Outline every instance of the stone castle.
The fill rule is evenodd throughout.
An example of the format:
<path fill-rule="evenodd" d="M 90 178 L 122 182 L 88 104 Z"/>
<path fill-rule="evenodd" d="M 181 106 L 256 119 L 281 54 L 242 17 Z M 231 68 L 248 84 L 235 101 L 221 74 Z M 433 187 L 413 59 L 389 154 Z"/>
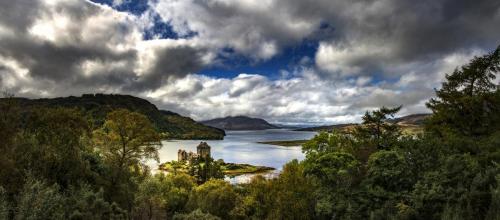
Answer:
<path fill-rule="evenodd" d="M 200 158 L 207 158 L 211 157 L 211 152 L 210 154 L 211 148 L 206 142 L 200 142 L 200 143 L 197 147 L 197 151 L 196 153 L 190 152 L 186 152 L 185 150 L 179 149 L 178 152 L 178 160 L 179 162 L 184 161 L 189 161 Z"/>

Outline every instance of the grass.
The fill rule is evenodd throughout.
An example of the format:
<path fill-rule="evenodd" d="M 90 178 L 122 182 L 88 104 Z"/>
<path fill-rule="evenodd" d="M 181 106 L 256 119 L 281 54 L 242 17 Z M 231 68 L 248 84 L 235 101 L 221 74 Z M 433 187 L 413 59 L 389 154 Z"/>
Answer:
<path fill-rule="evenodd" d="M 271 170 L 272 170 L 276 169 L 272 167 L 260 166 L 256 166 L 248 164 L 227 163 L 223 163 L 221 167 L 222 171 L 225 175 L 232 176 L 236 176 L 244 174 L 248 174 L 261 173 L 267 172 Z M 174 167 L 172 162 L 167 162 L 160 165 L 159 170 L 160 170 L 168 172 L 174 172 Z M 177 164 L 176 167 L 176 172 L 184 173 L 188 173 L 189 168 L 186 162 L 181 164 Z"/>
<path fill-rule="evenodd" d="M 257 166 L 246 164 L 225 163 L 222 167 L 223 173 L 230 176 L 235 176 L 245 174 L 263 173 L 272 170 L 276 169 L 275 168 L 263 166 Z"/>

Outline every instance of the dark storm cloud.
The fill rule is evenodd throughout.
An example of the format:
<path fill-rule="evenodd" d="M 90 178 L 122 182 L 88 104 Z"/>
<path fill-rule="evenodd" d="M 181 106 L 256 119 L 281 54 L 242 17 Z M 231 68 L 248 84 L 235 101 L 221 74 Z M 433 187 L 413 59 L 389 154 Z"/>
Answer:
<path fill-rule="evenodd" d="M 381 29 L 385 27 L 393 32 L 392 37 L 397 48 L 396 55 L 408 60 L 418 58 L 422 56 L 432 58 L 432 55 L 448 53 L 460 49 L 466 49 L 475 46 L 489 48 L 496 46 L 500 41 L 500 34 L 498 30 L 500 23 L 500 1 L 494 0 L 482 0 L 478 1 L 460 0 L 454 0 L 432 1 L 427 0 L 425 1 L 398 1 L 394 11 L 395 16 L 386 20 L 378 18 L 372 21 L 378 21 Z"/>
<path fill-rule="evenodd" d="M 0 41 L 0 52 L 3 56 L 14 59 L 22 64 L 30 70 L 30 74 L 35 78 L 49 79 L 54 80 L 65 80 L 79 78 L 82 74 L 80 68 L 81 62 L 88 60 L 98 60 L 104 62 L 127 60 L 133 60 L 137 54 L 132 50 L 121 53 L 116 53 L 105 48 L 99 47 L 81 47 L 77 45 L 58 45 L 54 43 L 45 41 L 40 42 L 34 39 L 20 37 L 15 38 L 5 38 Z"/>
<path fill-rule="evenodd" d="M 19 32 L 24 32 L 38 15 L 39 12 L 38 9 L 40 5 L 38 1 L 28 0 L 18 0 L 14 1 L 2 0 L 0 3 L 0 23 L 9 27 Z"/>
<path fill-rule="evenodd" d="M 152 68 L 149 71 L 148 75 L 141 78 L 131 85 L 128 89 L 139 91 L 160 87 L 167 80 L 172 77 L 182 77 L 190 73 L 195 73 L 200 70 L 203 66 L 202 58 L 204 51 L 187 46 L 181 46 L 167 49 L 160 49 L 155 52 L 156 61 Z"/>
<path fill-rule="evenodd" d="M 500 2 L 496 0 L 481 0 L 477 1 L 459 0 L 428 0 L 418 1 L 400 0 L 366 1 L 359 0 L 350 2 L 346 4 L 336 1 L 331 4 L 332 7 L 317 8 L 335 28 L 339 35 L 325 42 L 336 49 L 351 49 L 349 54 L 336 58 L 345 59 L 338 61 L 341 66 L 359 67 L 366 75 L 376 71 L 391 72 L 391 67 L 405 64 L 409 62 L 428 61 L 438 59 L 447 54 L 475 48 L 490 50 L 500 43 Z M 323 10 L 333 10 L 330 14 Z M 323 69 L 334 70 L 336 69 L 327 67 Z M 324 63 L 329 63 L 327 58 Z M 400 75 L 405 73 L 395 73 Z M 356 47 L 365 47 L 360 49 Z"/>

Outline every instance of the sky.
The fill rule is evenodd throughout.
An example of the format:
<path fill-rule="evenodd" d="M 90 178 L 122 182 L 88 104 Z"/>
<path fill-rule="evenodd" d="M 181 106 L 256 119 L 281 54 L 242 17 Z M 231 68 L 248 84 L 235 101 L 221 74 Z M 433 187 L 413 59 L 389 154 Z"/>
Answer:
<path fill-rule="evenodd" d="M 35 0 L 0 0 L 0 89 L 21 97 L 39 98 L 78 95 L 86 93 L 113 93 L 128 94 L 147 99 L 162 109 L 174 111 L 197 120 L 240 115 L 263 118 L 274 123 L 312 125 L 358 122 L 365 111 L 385 106 L 390 107 L 403 106 L 399 115 L 427 112 L 425 104 L 440 86 L 446 75 L 472 58 L 493 51 L 500 43 L 500 0 L 350 0 L 258 0 Z"/>

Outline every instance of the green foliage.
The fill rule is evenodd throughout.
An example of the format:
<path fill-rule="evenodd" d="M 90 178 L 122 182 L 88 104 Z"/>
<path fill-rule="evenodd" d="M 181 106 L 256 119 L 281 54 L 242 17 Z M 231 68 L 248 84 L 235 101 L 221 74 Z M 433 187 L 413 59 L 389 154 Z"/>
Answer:
<path fill-rule="evenodd" d="M 115 204 L 111 204 L 105 200 L 103 191 L 101 190 L 97 192 L 92 191 L 89 186 L 83 186 L 82 188 L 77 190 L 75 189 L 71 191 L 69 197 L 66 201 L 66 208 L 69 212 L 69 219 L 77 220 L 92 219 L 101 220 L 110 219 L 126 219 L 127 215 L 126 211 L 122 209 Z"/>
<path fill-rule="evenodd" d="M 357 126 L 354 133 L 357 139 L 364 142 L 366 144 L 372 144 L 378 149 L 390 149 L 394 146 L 398 139 L 401 135 L 401 131 L 399 127 L 395 124 L 389 122 L 389 120 L 394 118 L 394 116 L 401 108 L 401 106 L 396 108 L 389 108 L 383 107 L 377 110 L 370 112 L 366 112 L 362 119 L 363 119 L 362 126 Z"/>
<path fill-rule="evenodd" d="M 379 187 L 386 191 L 395 192 L 407 191 L 411 189 L 415 181 L 413 176 L 409 165 L 401 153 L 396 151 L 389 151 L 383 150 L 375 153 L 370 156 L 368 163 L 368 168 L 367 173 L 366 180 L 370 187 Z"/>
<path fill-rule="evenodd" d="M 47 107 L 74 108 L 83 112 L 89 119 L 94 128 L 100 127 L 104 122 L 108 113 L 118 109 L 124 109 L 144 115 L 152 122 L 154 126 L 160 133 L 164 134 L 164 138 L 187 139 L 222 139 L 225 135 L 224 130 L 206 126 L 191 119 L 169 111 L 158 110 L 157 107 L 146 100 L 132 96 L 127 95 L 107 94 L 85 94 L 80 97 L 69 96 L 71 97 L 47 99 L 35 99 L 13 98 L 9 95 L 4 99 L 0 99 L 0 104 L 16 101 L 23 111 L 28 113 L 37 111 L 38 109 Z"/>
<path fill-rule="evenodd" d="M 5 189 L 4 188 L 0 186 L 0 220 L 7 220 L 9 215 L 10 209 L 10 205 L 8 202 L 8 201 Z"/>
<path fill-rule="evenodd" d="M 320 155 L 316 157 L 310 157 L 304 162 L 305 166 L 305 173 L 314 176 L 325 184 L 334 187 L 346 187 L 350 186 L 353 182 L 355 178 L 360 172 L 360 163 L 351 154 L 342 152 L 333 152 L 331 153 L 325 153 Z"/>
<path fill-rule="evenodd" d="M 143 115 L 123 109 L 119 109 L 109 113 L 105 122 L 101 128 L 94 131 L 94 135 L 93 142 L 101 155 L 102 155 L 106 163 L 110 168 L 109 183 L 107 192 L 109 197 L 123 206 L 128 206 L 127 209 L 131 210 L 133 205 L 134 195 L 133 191 L 136 191 L 138 181 L 133 179 L 143 179 L 148 169 L 143 161 L 147 159 L 154 159 L 158 160 L 158 150 L 161 146 L 160 137 L 148 119 Z"/>
<path fill-rule="evenodd" d="M 164 111 L 159 111 L 164 115 L 164 119 L 168 124 L 170 126 L 166 126 L 164 132 L 168 133 L 166 138 L 187 139 L 198 139 L 202 140 L 217 139 L 223 139 L 225 134 L 224 130 L 204 125 L 195 121 L 188 117 L 184 117 L 172 112 Z"/>
<path fill-rule="evenodd" d="M 267 180 L 263 177 L 259 175 L 253 177 L 250 183 L 245 185 L 242 193 L 244 196 L 242 202 L 238 204 L 237 210 L 241 210 L 251 219 L 265 219 L 269 213 L 272 207 L 271 203 L 273 199 L 271 194 L 272 186 L 273 186 L 272 181 Z"/>
<path fill-rule="evenodd" d="M 340 151 L 344 151 L 352 154 L 355 150 L 354 141 L 351 137 L 335 131 L 331 133 L 323 132 L 318 134 L 312 139 L 306 142 L 302 147 L 302 151 L 307 155 L 311 155 L 329 152 Z"/>
<path fill-rule="evenodd" d="M 314 219 L 314 186 L 310 178 L 305 175 L 303 166 L 297 160 L 293 160 L 284 166 L 283 171 L 276 179 L 267 180 L 261 176 L 257 176 L 252 179 L 250 183 L 243 185 L 239 192 L 242 197 L 241 201 L 237 205 L 231 212 L 233 218 L 238 219 Z"/>
<path fill-rule="evenodd" d="M 153 159 L 158 160 L 158 150 L 161 146 L 160 137 L 148 119 L 143 115 L 123 109 L 120 109 L 109 113 L 105 122 L 102 127 L 94 132 L 94 142 L 105 158 L 119 169 L 140 164 L 142 159 Z"/>
<path fill-rule="evenodd" d="M 15 99 L 8 95 L 4 102 L 0 102 L 0 168 L 0 185 L 8 192 L 18 191 L 24 178 L 22 175 L 22 170 L 18 165 L 19 160 L 15 157 L 19 154 L 17 147 L 18 143 L 18 138 L 22 130 L 20 120 L 20 109 Z"/>
<path fill-rule="evenodd" d="M 293 160 L 284 166 L 283 170 L 278 179 L 272 181 L 271 196 L 272 199 L 269 213 L 266 219 L 313 219 L 314 215 L 314 205 L 315 203 L 313 195 L 314 189 L 313 184 L 310 179 L 305 176 L 304 169 L 302 165 L 297 160 Z"/>
<path fill-rule="evenodd" d="M 500 175 L 497 175 L 496 178 L 496 186 L 491 188 L 491 202 L 489 206 L 487 214 L 485 219 L 490 220 L 500 220 Z"/>
<path fill-rule="evenodd" d="M 21 192 L 20 193 L 17 199 L 17 205 L 14 216 L 14 219 L 65 219 L 64 198 L 59 192 L 59 188 L 56 184 L 51 186 L 41 181 L 28 177 Z"/>
<path fill-rule="evenodd" d="M 195 187 L 189 199 L 188 206 L 192 210 L 199 208 L 200 210 L 222 218 L 222 219 L 226 219 L 229 217 L 229 213 L 235 208 L 236 204 L 240 198 L 233 188 L 228 182 L 221 180 L 216 179 L 212 179 L 197 187 Z"/>
<path fill-rule="evenodd" d="M 224 162 L 219 160 L 215 161 L 213 158 L 209 157 L 205 158 L 197 158 L 190 161 L 189 165 L 189 169 L 188 173 L 196 179 L 199 184 L 203 183 L 213 178 L 214 179 L 223 179 L 224 175 L 222 169 L 223 164 L 224 166 Z"/>
<path fill-rule="evenodd" d="M 193 178 L 185 174 L 169 175 L 158 174 L 148 178 L 139 185 L 139 190 L 136 197 L 136 212 L 138 216 L 145 216 L 149 219 L 170 218 L 175 213 L 184 211 L 184 208 L 189 198 L 189 194 L 195 183 Z"/>
<path fill-rule="evenodd" d="M 18 156 L 28 160 L 26 169 L 30 169 L 39 176 L 49 181 L 49 183 L 56 183 L 61 187 L 66 188 L 70 185 L 77 185 L 80 181 L 85 180 L 91 181 L 93 174 L 84 158 L 87 153 L 91 151 L 86 141 L 89 140 L 90 128 L 88 123 L 78 110 L 72 109 L 67 109 L 59 108 L 51 109 L 43 108 L 32 114 L 25 126 L 23 139 L 28 140 L 21 149 L 26 150 L 23 155 Z"/>
<path fill-rule="evenodd" d="M 219 220 L 222 219 L 218 217 L 207 213 L 202 212 L 200 209 L 197 209 L 188 214 L 177 214 L 172 218 L 175 220 Z"/>
<path fill-rule="evenodd" d="M 472 59 L 470 63 L 456 70 L 451 74 L 446 75 L 446 82 L 443 83 L 442 88 L 436 91 L 437 97 L 430 100 L 426 105 L 434 112 L 427 126 L 428 130 L 441 135 L 456 135 L 468 137 L 478 137 L 490 134 L 500 129 L 500 95 L 499 86 L 494 83 L 496 77 L 500 70 L 500 47 L 493 52 L 484 56 Z"/>

